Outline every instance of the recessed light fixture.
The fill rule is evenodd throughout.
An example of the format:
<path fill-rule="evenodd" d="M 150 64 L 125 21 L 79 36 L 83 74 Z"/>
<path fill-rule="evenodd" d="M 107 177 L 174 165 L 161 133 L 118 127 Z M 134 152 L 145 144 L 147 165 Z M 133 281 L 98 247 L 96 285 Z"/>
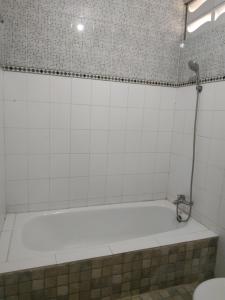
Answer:
<path fill-rule="evenodd" d="M 77 24 L 77 30 L 81 32 L 84 31 L 84 25 L 82 23 L 78 23 L 80 24 Z"/>
<path fill-rule="evenodd" d="M 196 11 L 200 6 L 204 4 L 207 0 L 196 0 L 192 1 L 189 5 L 189 10 L 191 13 Z"/>
<path fill-rule="evenodd" d="M 223 14 L 225 13 L 225 3 L 216 8 L 215 13 L 215 21 Z"/>
<path fill-rule="evenodd" d="M 191 33 L 198 29 L 200 27 L 204 24 L 208 22 L 212 21 L 212 14 L 210 11 L 210 13 L 200 18 L 188 25 L 187 29 L 189 33 Z"/>

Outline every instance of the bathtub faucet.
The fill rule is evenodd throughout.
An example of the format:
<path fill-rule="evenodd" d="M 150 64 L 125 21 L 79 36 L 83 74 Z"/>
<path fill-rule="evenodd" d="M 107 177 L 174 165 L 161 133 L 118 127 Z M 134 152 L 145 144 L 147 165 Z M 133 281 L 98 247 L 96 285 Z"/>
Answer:
<path fill-rule="evenodd" d="M 180 205 L 183 205 L 188 206 L 190 211 L 191 211 L 193 204 L 193 202 L 192 201 L 188 201 L 186 200 L 186 196 L 184 195 L 177 195 L 177 199 L 174 201 L 174 205 L 175 203 L 177 210 L 176 208 L 177 220 L 179 222 L 187 222 L 189 220 L 190 216 L 190 214 L 187 215 L 189 216 L 185 219 L 183 219 L 182 214 L 181 216 L 180 211 L 182 211 L 182 209 L 180 209 Z"/>
<path fill-rule="evenodd" d="M 183 204 L 189 206 L 193 206 L 193 202 L 190 202 L 186 200 L 186 196 L 184 195 L 177 195 L 177 199 L 173 202 L 175 205 Z"/>

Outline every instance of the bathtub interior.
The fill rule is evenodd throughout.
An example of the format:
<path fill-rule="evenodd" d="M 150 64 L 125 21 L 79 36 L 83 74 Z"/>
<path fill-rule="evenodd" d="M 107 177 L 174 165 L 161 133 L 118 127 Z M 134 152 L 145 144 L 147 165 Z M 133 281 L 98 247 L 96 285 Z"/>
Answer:
<path fill-rule="evenodd" d="M 91 209 L 74 210 L 67 212 L 55 213 L 42 215 L 38 214 L 37 218 L 28 220 L 24 227 L 22 234 L 22 240 L 25 246 L 29 249 L 43 251 L 60 250 L 67 245 L 89 246 L 108 243 L 147 236 L 177 229 L 184 226 L 184 224 L 177 224 L 173 210 L 167 210 L 162 206 L 145 206 L 119 207 L 114 207 L 95 210 Z"/>
<path fill-rule="evenodd" d="M 85 208 L 58 211 L 56 212 L 41 212 L 17 214 L 8 214 L 0 240 L 0 272 L 12 271 L 27 267 L 36 267 L 57 264 L 91 258 L 104 256 L 157 247 L 191 241 L 199 240 L 213 237 L 217 237 L 217 235 L 193 219 L 187 224 L 177 224 L 175 217 L 175 206 L 165 200 L 157 200 L 159 201 L 116 205 Z M 89 216 L 89 222 L 86 222 L 87 216 Z M 123 219 L 125 214 L 128 219 Z M 165 217 L 161 218 L 163 213 Z"/>

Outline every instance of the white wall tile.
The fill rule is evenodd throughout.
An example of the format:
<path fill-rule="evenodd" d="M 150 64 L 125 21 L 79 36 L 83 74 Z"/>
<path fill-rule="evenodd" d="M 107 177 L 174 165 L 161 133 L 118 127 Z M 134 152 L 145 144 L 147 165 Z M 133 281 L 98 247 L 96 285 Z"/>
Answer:
<path fill-rule="evenodd" d="M 49 195 L 50 187 L 49 179 L 39 179 L 35 180 L 29 180 L 28 186 L 29 190 L 29 203 L 48 203 L 49 199 Z"/>
<path fill-rule="evenodd" d="M 11 129 L 7 128 L 9 129 L 5 129 L 5 148 L 6 154 L 27 154 L 28 152 L 29 147 L 28 146 L 29 130 L 24 129 L 10 128 Z"/>
<path fill-rule="evenodd" d="M 21 181 L 7 181 L 6 188 L 6 197 L 7 205 L 14 205 L 23 204 L 27 204 L 28 200 L 28 186 L 27 181 L 23 180 L 19 180 Z"/>
<path fill-rule="evenodd" d="M 75 178 L 71 178 L 70 181 L 70 200 L 76 200 L 87 199 L 88 189 L 88 177 L 77 177 Z"/>
<path fill-rule="evenodd" d="M 167 190 L 168 176 L 168 174 L 160 173 L 156 173 L 154 174 L 153 183 L 153 193 L 158 194 L 156 193 L 161 193 L 165 192 L 166 194 Z"/>
<path fill-rule="evenodd" d="M 225 139 L 225 129 L 224 131 L 225 125 L 225 111 L 215 111 L 213 115 L 213 121 L 212 132 L 212 136 L 215 138 L 221 139 Z M 206 127 L 205 131 L 207 131 L 207 128 L 210 132 L 211 126 L 210 122 L 211 120 L 209 118 L 208 123 L 209 121 L 208 126 L 204 126 Z M 211 115 L 210 117 L 212 118 Z M 206 133 L 205 134 L 206 136 Z"/>
<path fill-rule="evenodd" d="M 193 111 L 186 111 L 185 115 L 184 126 L 184 133 L 193 133 L 194 127 L 195 112 Z"/>
<path fill-rule="evenodd" d="M 27 97 L 28 101 L 40 101 L 49 102 L 51 101 L 50 94 L 50 76 L 44 75 L 37 75 L 29 74 L 27 77 Z"/>
<path fill-rule="evenodd" d="M 138 191 L 140 195 L 143 195 L 143 198 L 139 198 L 142 200 L 150 200 L 152 199 L 153 187 L 153 174 L 140 174 L 138 178 Z"/>
<path fill-rule="evenodd" d="M 198 117 L 198 127 L 197 129 L 198 135 L 206 137 L 211 137 L 212 131 L 212 126 L 211 126 L 213 119 L 213 112 L 211 111 L 200 111 Z"/>
<path fill-rule="evenodd" d="M 28 128 L 49 128 L 50 124 L 50 104 L 48 103 L 34 103 L 34 102 L 28 104 Z"/>
<path fill-rule="evenodd" d="M 173 111 L 160 111 L 159 122 L 159 131 L 171 131 L 173 127 Z"/>
<path fill-rule="evenodd" d="M 125 133 L 122 131 L 109 131 L 108 142 L 108 152 L 111 153 L 120 153 L 124 152 L 125 146 Z"/>
<path fill-rule="evenodd" d="M 72 82 L 71 78 L 66 78 L 54 76 L 51 76 L 50 80 L 51 88 L 51 100 L 52 102 L 65 103 L 70 103 L 71 101 L 71 82 Z"/>
<path fill-rule="evenodd" d="M 158 133 L 157 146 L 157 152 L 161 152 L 159 153 L 165 152 L 169 153 L 171 150 L 172 135 L 171 132 L 160 132 Z"/>
<path fill-rule="evenodd" d="M 207 84 L 206 86 L 205 84 L 201 94 L 201 99 L 200 104 L 199 106 L 200 110 L 213 110 L 214 108 L 215 102 L 211 100 L 214 99 L 215 99 L 215 84 Z"/>
<path fill-rule="evenodd" d="M 70 125 L 70 106 L 69 104 L 53 103 L 51 105 L 51 128 L 58 129 L 68 129 Z"/>
<path fill-rule="evenodd" d="M 93 130 L 95 131 L 91 131 L 90 144 L 90 149 L 91 153 L 105 153 L 107 152 L 108 142 L 108 132 L 106 131 L 101 131 Z"/>
<path fill-rule="evenodd" d="M 50 136 L 49 129 L 30 129 L 29 132 L 28 142 L 29 144 L 29 153 L 34 154 L 45 154 L 49 153 L 50 149 Z"/>
<path fill-rule="evenodd" d="M 51 153 L 59 154 L 60 153 L 69 153 L 70 149 L 70 134 L 69 130 L 57 129 L 53 129 L 50 133 L 50 141 Z"/>
<path fill-rule="evenodd" d="M 162 89 L 161 87 L 151 86 L 146 86 L 145 89 L 145 107 L 148 107 L 155 110 L 160 108 L 161 98 Z"/>
<path fill-rule="evenodd" d="M 221 167 L 224 168 L 225 166 L 225 159 L 224 155 L 225 151 L 225 142 L 224 140 L 212 139 L 210 144 L 209 145 L 209 162 L 217 166 L 217 167 Z"/>
<path fill-rule="evenodd" d="M 156 154 L 154 153 L 143 153 L 140 158 L 139 171 L 139 173 L 153 173 L 155 170 L 155 158 Z"/>
<path fill-rule="evenodd" d="M 49 155 L 47 154 L 43 155 L 29 155 L 28 160 L 29 163 L 28 164 L 29 167 L 28 172 L 29 178 L 33 179 L 38 178 L 48 178 L 50 174 L 50 162 Z"/>
<path fill-rule="evenodd" d="M 125 156 L 124 154 L 116 153 L 112 153 L 114 154 L 109 154 L 108 159 L 108 174 L 112 175 L 115 174 L 122 174 L 124 170 L 125 162 L 124 163 Z"/>
<path fill-rule="evenodd" d="M 72 105 L 71 114 L 71 128 L 74 129 L 89 129 L 90 127 L 90 111 L 88 106 Z"/>
<path fill-rule="evenodd" d="M 158 130 L 159 122 L 159 115 L 158 111 L 149 109 L 145 109 L 144 111 L 143 128 L 145 130 L 149 130 L 154 131 Z"/>
<path fill-rule="evenodd" d="M 107 160 L 108 156 L 104 154 L 92 154 L 90 157 L 90 176 L 101 175 L 105 175 L 107 172 Z"/>
<path fill-rule="evenodd" d="M 110 123 L 109 128 L 112 130 L 123 130 L 125 129 L 126 121 L 126 114 L 127 112 L 125 108 L 119 107 L 111 107 L 110 110 Z"/>
<path fill-rule="evenodd" d="M 116 197 L 122 196 L 123 180 L 123 176 L 119 175 L 111 175 L 113 176 L 108 176 L 106 182 L 106 196 L 107 198 Z"/>
<path fill-rule="evenodd" d="M 89 183 L 88 196 L 89 200 L 91 198 L 104 198 L 105 194 L 106 181 L 106 177 L 104 176 L 93 176 L 95 177 L 90 177 Z"/>
<path fill-rule="evenodd" d="M 72 103 L 75 104 L 85 104 L 87 105 L 91 103 L 92 89 L 93 81 L 85 79 L 72 78 Z"/>
<path fill-rule="evenodd" d="M 124 196 L 131 195 L 137 195 L 138 193 L 138 175 L 134 174 L 126 174 L 128 175 L 124 175 L 123 188 L 123 194 Z"/>
<path fill-rule="evenodd" d="M 109 108 L 105 107 L 92 107 L 91 114 L 91 129 L 96 130 L 107 130 L 109 126 Z"/>
<path fill-rule="evenodd" d="M 152 132 L 144 131 L 142 135 L 141 148 L 142 152 L 154 152 L 156 151 L 157 139 L 157 134 L 156 132 Z"/>
<path fill-rule="evenodd" d="M 50 157 L 50 174 L 51 178 L 68 178 L 69 176 L 70 170 L 69 172 L 71 163 L 69 154 L 52 154 Z"/>
<path fill-rule="evenodd" d="M 7 175 L 6 173 L 7 180 L 13 180 L 26 179 L 28 176 L 28 160 L 26 155 L 8 155 L 6 158 L 6 165 Z"/>
<path fill-rule="evenodd" d="M 170 154 L 168 153 L 157 153 L 156 158 L 155 171 L 161 173 L 159 172 L 169 173 Z"/>
<path fill-rule="evenodd" d="M 69 199 L 69 184 L 68 179 L 59 178 L 55 178 L 50 181 L 50 202 L 55 203 L 55 202 L 59 203 L 70 200 Z"/>
<path fill-rule="evenodd" d="M 131 130 L 140 130 L 142 127 L 142 119 L 143 113 L 142 109 L 136 108 L 130 108 L 129 106 L 127 113 L 127 120 L 126 129 Z"/>
<path fill-rule="evenodd" d="M 174 109 L 176 93 L 176 89 L 173 89 L 165 87 L 163 89 L 162 87 L 161 94 L 160 109 L 163 110 L 172 110 Z"/>
<path fill-rule="evenodd" d="M 95 105 L 101 105 L 105 106 L 109 105 L 110 101 L 110 83 L 106 81 L 99 81 L 97 80 L 93 82 L 93 87 L 92 100 L 92 104 Z"/>
<path fill-rule="evenodd" d="M 225 90 L 225 83 L 223 82 L 217 82 L 219 83 L 215 83 L 214 86 L 215 103 L 215 110 L 225 110 L 224 96 Z"/>
<path fill-rule="evenodd" d="M 138 171 L 139 166 L 140 162 L 140 155 L 135 153 L 128 153 L 127 155 L 126 153 L 125 160 L 125 173 L 128 174 L 136 174 Z"/>
<path fill-rule="evenodd" d="M 27 114 L 27 103 L 25 102 L 20 101 L 12 102 L 11 101 L 5 103 L 5 127 L 23 128 L 27 128 L 28 115 Z"/>
<path fill-rule="evenodd" d="M 128 103 L 129 107 L 143 107 L 145 98 L 145 89 L 140 85 L 132 84 L 129 86 L 128 97 Z"/>
<path fill-rule="evenodd" d="M 71 130 L 71 153 L 88 153 L 90 149 L 90 145 L 89 141 L 90 135 L 89 131 L 85 130 Z"/>
<path fill-rule="evenodd" d="M 88 176 L 89 172 L 89 155 L 85 154 L 72 154 L 70 157 L 70 175 L 71 177 Z"/>
<path fill-rule="evenodd" d="M 28 78 L 27 74 L 19 73 L 8 72 L 4 72 L 4 99 L 7 100 L 13 100 L 26 101 L 27 99 L 27 78 Z"/>
<path fill-rule="evenodd" d="M 111 82 L 110 85 L 111 89 L 110 102 L 111 106 L 118 106 L 123 107 L 127 106 L 128 88 L 129 85 L 127 84 Z"/>
<path fill-rule="evenodd" d="M 136 152 L 136 153 L 141 151 L 141 142 L 142 136 L 141 131 L 127 131 L 125 138 L 126 140 L 126 152 Z"/>

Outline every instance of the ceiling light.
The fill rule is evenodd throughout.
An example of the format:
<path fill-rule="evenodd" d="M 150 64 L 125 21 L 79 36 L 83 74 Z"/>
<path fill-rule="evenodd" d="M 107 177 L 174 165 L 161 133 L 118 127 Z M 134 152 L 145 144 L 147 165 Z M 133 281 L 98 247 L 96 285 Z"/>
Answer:
<path fill-rule="evenodd" d="M 215 9 L 215 22 L 224 12 L 225 14 L 225 4 L 222 5 Z"/>
<path fill-rule="evenodd" d="M 200 6 L 204 4 L 207 0 L 195 0 L 188 5 L 189 7 L 189 11 L 191 12 L 195 12 Z"/>
<path fill-rule="evenodd" d="M 187 26 L 187 29 L 189 33 L 191 33 L 198 29 L 201 26 L 206 23 L 211 21 L 212 19 L 212 13 L 210 13 L 198 19 Z"/>
<path fill-rule="evenodd" d="M 80 31 L 80 32 L 84 30 L 84 25 L 80 23 L 78 24 L 77 25 L 77 30 Z"/>

